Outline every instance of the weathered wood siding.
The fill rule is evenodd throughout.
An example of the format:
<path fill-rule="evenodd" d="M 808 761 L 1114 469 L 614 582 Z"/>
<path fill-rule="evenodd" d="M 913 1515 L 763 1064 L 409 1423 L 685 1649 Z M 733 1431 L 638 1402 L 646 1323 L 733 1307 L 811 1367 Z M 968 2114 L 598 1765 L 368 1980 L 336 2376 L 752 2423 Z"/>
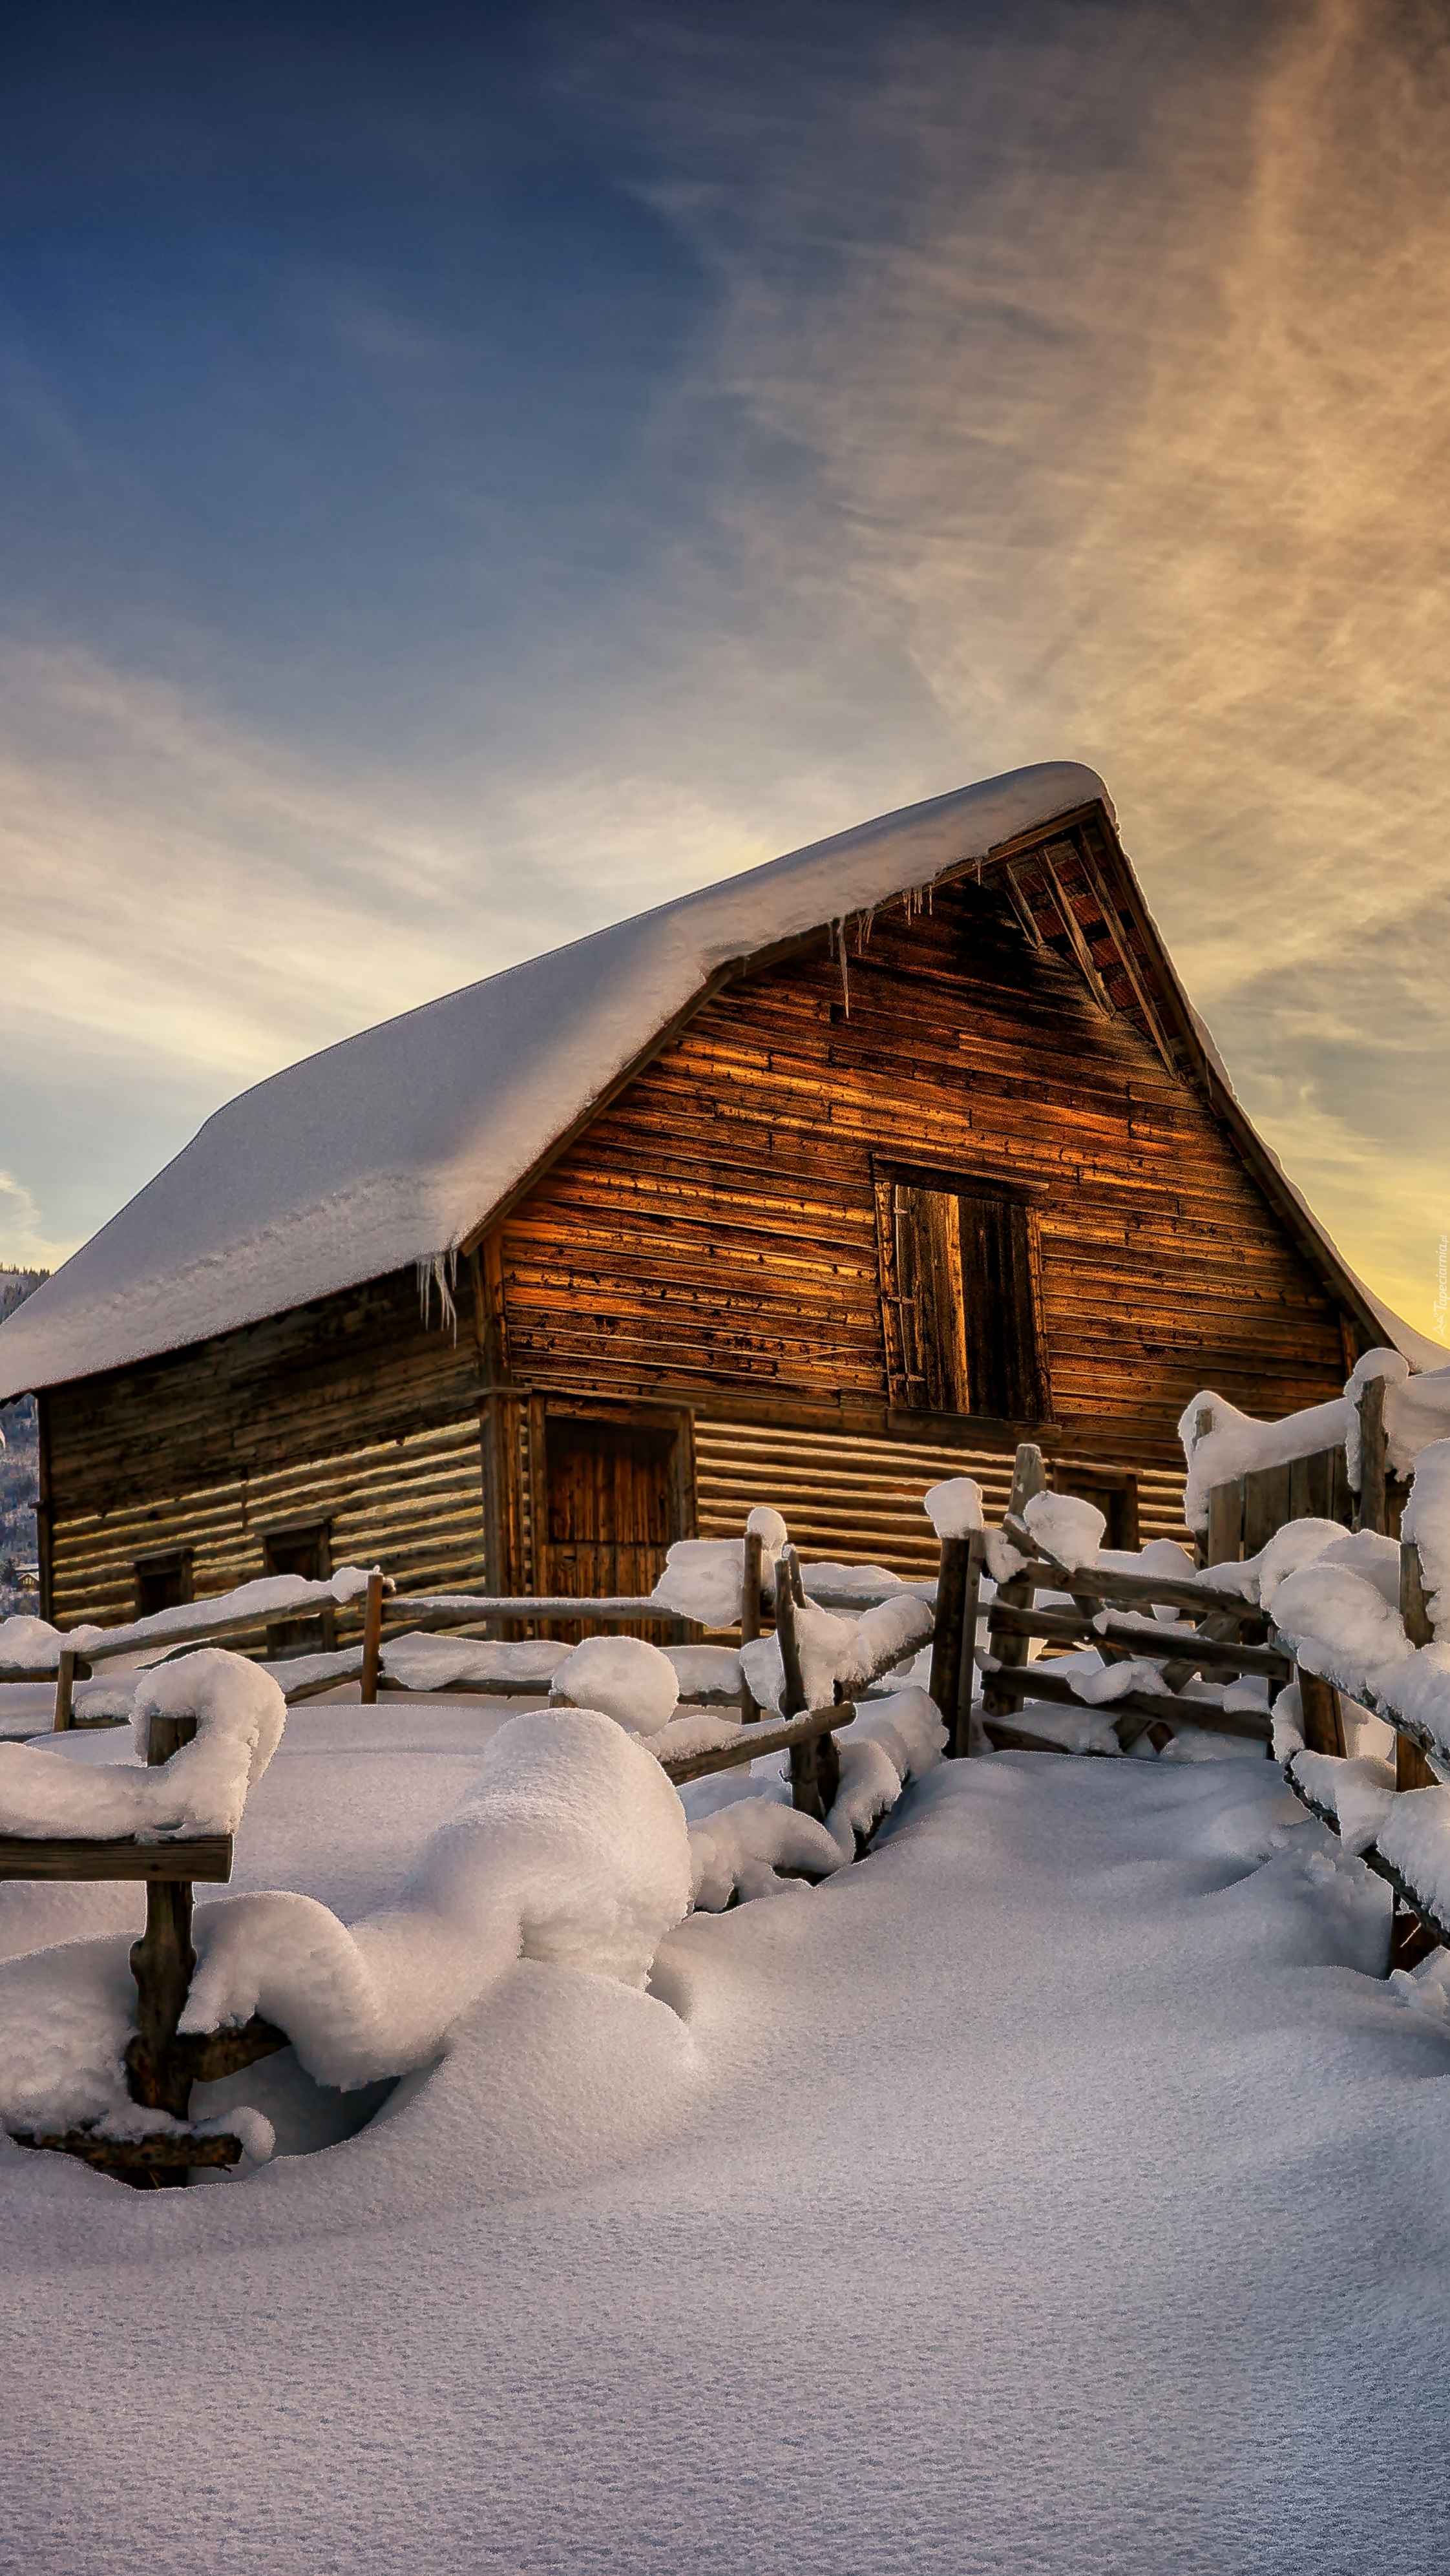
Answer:
<path fill-rule="evenodd" d="M 1249 1411 L 1279 1414 L 1338 1392 L 1346 1372 L 1339 1316 L 1196 1087 L 1173 1074 L 1128 1016 L 1096 1007 L 1077 968 L 1028 942 L 1005 897 L 967 881 L 937 895 L 933 911 L 878 913 L 863 955 L 849 957 L 849 1018 L 828 944 L 723 991 L 566 1153 L 504 1224 L 501 1267 L 508 1364 L 519 1381 L 710 1404 L 716 1394 L 879 1419 L 887 1403 L 873 1156 L 1037 1183 L 1045 1350 L 1054 1422 L 1111 1444 L 1099 1454 L 1172 1458 L 1178 1414 L 1205 1383 Z"/>
<path fill-rule="evenodd" d="M 698 1533 L 705 1537 L 737 1536 L 751 1507 L 767 1501 L 781 1511 L 804 1555 L 816 1559 L 868 1559 L 910 1578 L 935 1574 L 939 1545 L 921 1504 L 928 1487 L 951 1476 L 970 1475 L 981 1486 L 988 1520 L 1001 1521 L 1012 1484 L 1013 1453 L 968 1442 L 908 1446 L 897 1440 L 709 1421 L 700 1416 L 694 1431 Z M 1137 1472 L 1141 1540 L 1163 1536 L 1190 1539 L 1182 1518 L 1182 1457 L 1174 1466 Z"/>
<path fill-rule="evenodd" d="M 317 1519 L 331 1520 L 333 1564 L 381 1562 L 409 1588 L 478 1588 L 484 1579 L 479 1424 L 474 1420 L 178 1493 L 164 1492 L 103 1510 L 58 1511 L 53 1532 L 52 1617 L 67 1627 L 85 1619 L 119 1622 L 133 1617 L 135 1560 L 184 1545 L 194 1550 L 193 1589 L 199 1599 L 261 1575 L 264 1532 Z M 362 1603 L 337 1614 L 341 1640 L 361 1630 Z"/>

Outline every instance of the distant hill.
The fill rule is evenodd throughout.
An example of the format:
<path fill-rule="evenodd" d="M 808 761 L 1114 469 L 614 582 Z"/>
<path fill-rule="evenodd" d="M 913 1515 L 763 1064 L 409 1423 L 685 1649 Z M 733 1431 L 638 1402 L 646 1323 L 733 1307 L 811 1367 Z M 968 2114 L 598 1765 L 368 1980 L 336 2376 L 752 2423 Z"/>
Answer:
<path fill-rule="evenodd" d="M 21 1610 L 34 1612 L 37 1606 L 38 1554 L 35 1507 L 38 1491 L 38 1424 L 35 1398 L 27 1396 L 0 1408 L 0 1430 L 5 1445 L 0 1450 L 0 1617 Z M 50 1274 L 46 1271 L 0 1268 L 0 1323 Z"/>

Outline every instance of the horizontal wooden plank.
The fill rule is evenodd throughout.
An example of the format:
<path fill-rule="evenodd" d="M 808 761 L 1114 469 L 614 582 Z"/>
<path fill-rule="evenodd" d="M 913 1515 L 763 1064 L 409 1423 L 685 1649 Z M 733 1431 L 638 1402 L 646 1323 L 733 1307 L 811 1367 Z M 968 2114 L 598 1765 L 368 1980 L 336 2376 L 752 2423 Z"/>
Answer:
<path fill-rule="evenodd" d="M 660 1757 L 662 1770 L 678 1785 L 814 1740 L 823 1734 L 848 1727 L 855 1719 L 855 1703 L 844 1702 L 836 1706 L 817 1709 L 780 1725 L 765 1721 L 742 1727 L 738 1743 L 715 1746 L 692 1756 Z"/>
<path fill-rule="evenodd" d="M 1067 1678 L 1057 1676 L 1039 1662 L 1023 1667 L 999 1665 L 993 1658 L 984 1658 L 983 1674 L 1023 1693 L 1026 1701 L 1066 1707 L 1083 1716 L 1098 1716 L 1113 1722 L 1120 1718 L 1140 1717 L 1167 1722 L 1175 1727 L 1189 1725 L 1205 1731 L 1269 1745 L 1273 1736 L 1270 1717 L 1251 1711 L 1226 1710 L 1214 1702 L 1183 1697 L 1171 1692 L 1134 1689 L 1106 1703 L 1089 1703 L 1077 1696 Z"/>
<path fill-rule="evenodd" d="M 231 1876 L 234 1846 L 230 1835 L 213 1835 L 161 1842 L 142 1842 L 133 1837 L 101 1838 L 34 1838 L 0 1834 L 0 1879 L 57 1880 L 137 1880 L 170 1883 L 189 1882 L 225 1883 Z"/>

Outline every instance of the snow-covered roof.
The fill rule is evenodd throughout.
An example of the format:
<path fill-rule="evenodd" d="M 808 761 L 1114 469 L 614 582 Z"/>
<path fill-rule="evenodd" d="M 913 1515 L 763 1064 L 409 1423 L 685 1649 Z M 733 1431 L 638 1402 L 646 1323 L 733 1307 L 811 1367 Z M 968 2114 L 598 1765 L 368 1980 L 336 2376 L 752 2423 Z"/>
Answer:
<path fill-rule="evenodd" d="M 0 1396 L 72 1379 L 183 1346 L 447 1251 L 469 1233 L 724 964 L 934 878 L 949 866 L 1107 794 L 1095 772 L 1069 763 L 1038 765 L 889 815 L 614 925 L 357 1034 L 260 1083 L 212 1115 L 189 1145 L 0 1328 Z"/>
<path fill-rule="evenodd" d="M 888 815 L 563 946 L 344 1040 L 259 1084 L 213 1114 L 189 1145 L 0 1327 L 0 1397 L 89 1375 L 205 1339 L 417 1262 L 433 1263 L 471 1233 L 724 966 L 873 905 L 1098 799 L 1112 813 L 1104 782 L 1086 766 L 1036 765 Z"/>

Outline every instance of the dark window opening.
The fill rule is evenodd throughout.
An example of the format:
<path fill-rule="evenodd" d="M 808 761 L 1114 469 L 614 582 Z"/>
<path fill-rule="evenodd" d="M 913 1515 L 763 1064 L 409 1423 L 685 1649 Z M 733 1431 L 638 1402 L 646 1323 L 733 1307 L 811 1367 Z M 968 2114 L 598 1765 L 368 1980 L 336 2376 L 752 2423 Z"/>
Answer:
<path fill-rule="evenodd" d="M 1058 1460 L 1051 1468 L 1051 1486 L 1054 1491 L 1085 1499 L 1104 1513 L 1106 1525 L 1102 1544 L 1112 1549 L 1135 1553 L 1140 1546 L 1137 1477 L 1132 1471 L 1090 1464 L 1081 1466 Z"/>
<path fill-rule="evenodd" d="M 189 1603 L 194 1599 L 192 1550 L 184 1549 L 146 1557 L 136 1561 L 134 1569 L 136 1618 L 144 1618 L 162 1610 Z"/>
<path fill-rule="evenodd" d="M 263 1534 L 264 1571 L 268 1576 L 295 1574 L 310 1582 L 326 1581 L 333 1571 L 330 1522 L 320 1521 Z M 329 1603 L 315 1612 L 269 1622 L 266 1632 L 267 1656 L 273 1659 L 336 1649 L 336 1620 L 334 1607 Z"/>
<path fill-rule="evenodd" d="M 997 1189 L 924 1185 L 908 1179 L 882 1184 L 884 1302 L 891 1402 L 910 1410 L 974 1415 L 1017 1424 L 1039 1421 L 1047 1411 L 1034 1279 L 1036 1263 L 1031 1210 L 1022 1200 Z"/>

